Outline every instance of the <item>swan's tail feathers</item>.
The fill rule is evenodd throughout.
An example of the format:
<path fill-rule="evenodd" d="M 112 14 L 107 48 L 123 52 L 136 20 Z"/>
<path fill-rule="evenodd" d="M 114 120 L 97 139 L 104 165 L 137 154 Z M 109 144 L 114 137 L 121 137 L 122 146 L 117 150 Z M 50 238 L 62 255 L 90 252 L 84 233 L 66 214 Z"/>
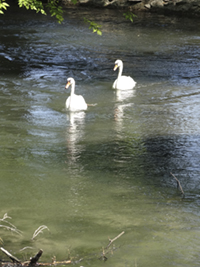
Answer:
<path fill-rule="evenodd" d="M 96 106 L 98 104 L 96 103 L 94 104 L 86 104 L 89 106 Z"/>

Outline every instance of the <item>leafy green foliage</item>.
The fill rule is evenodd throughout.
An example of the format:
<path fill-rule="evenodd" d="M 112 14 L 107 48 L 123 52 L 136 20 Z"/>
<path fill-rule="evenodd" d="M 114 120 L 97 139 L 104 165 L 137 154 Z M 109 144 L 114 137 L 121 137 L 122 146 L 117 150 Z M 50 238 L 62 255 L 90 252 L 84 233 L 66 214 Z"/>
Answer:
<path fill-rule="evenodd" d="M 132 20 L 136 17 L 138 17 L 130 11 L 129 11 L 125 13 L 123 13 L 123 15 L 126 19 L 131 21 L 132 22 L 134 21 Z"/>
<path fill-rule="evenodd" d="M 46 9 L 50 11 L 51 16 L 55 16 L 58 22 L 60 23 L 64 20 L 63 15 L 63 11 L 62 7 L 58 5 L 58 0 L 49 0 L 45 7 L 44 6 L 41 0 L 18 0 L 18 4 L 20 8 L 23 7 L 24 7 L 27 9 L 35 10 L 37 13 L 39 12 L 44 15 L 46 15 Z M 2 14 L 4 13 L 2 9 L 4 9 L 6 10 L 8 6 L 10 5 L 6 3 L 5 0 L 0 0 L 0 14 Z M 75 2 L 75 0 L 70 0 L 73 1 Z"/>
<path fill-rule="evenodd" d="M 47 5 L 48 10 L 49 10 L 52 17 L 55 16 L 58 22 L 59 23 L 60 23 L 64 20 L 63 15 L 63 11 L 62 7 L 58 5 L 58 1 L 56 0 L 50 0 Z"/>
<path fill-rule="evenodd" d="M 18 0 L 18 4 L 20 8 L 23 7 L 24 7 L 27 9 L 35 10 L 37 13 L 39 12 L 44 15 L 47 15 L 46 10 L 48 10 L 53 18 L 54 15 L 59 23 L 60 23 L 64 20 L 63 15 L 63 10 L 61 6 L 59 6 L 59 0 L 48 0 L 48 3 L 44 6 L 41 0 Z M 96 23 L 85 18 L 84 17 L 84 21 L 87 23 L 89 23 L 89 29 L 93 29 L 93 33 L 97 33 L 98 35 L 102 35 L 102 31 L 100 29 L 102 26 Z M 0 14 L 4 14 L 3 9 L 6 10 L 9 5 L 9 4 L 4 1 L 6 0 L 0 0 Z M 77 3 L 77 0 L 71 0 L 72 3 L 75 4 Z"/>
<path fill-rule="evenodd" d="M 7 8 L 8 6 L 9 8 L 9 4 L 7 4 L 4 0 L 0 0 L 0 14 L 4 14 L 4 11 L 2 9 L 6 10 Z"/>
<path fill-rule="evenodd" d="M 25 7 L 27 9 L 35 10 L 37 13 L 40 12 L 45 15 L 46 15 L 46 13 L 44 9 L 43 3 L 41 1 L 37 0 L 18 0 L 18 3 L 19 7 Z"/>
<path fill-rule="evenodd" d="M 94 34 L 95 32 L 99 35 L 102 35 L 102 31 L 100 29 L 102 26 L 96 23 L 85 18 L 84 19 L 85 23 L 89 23 L 90 27 L 89 25 L 89 29 L 92 29 L 93 31 Z"/>

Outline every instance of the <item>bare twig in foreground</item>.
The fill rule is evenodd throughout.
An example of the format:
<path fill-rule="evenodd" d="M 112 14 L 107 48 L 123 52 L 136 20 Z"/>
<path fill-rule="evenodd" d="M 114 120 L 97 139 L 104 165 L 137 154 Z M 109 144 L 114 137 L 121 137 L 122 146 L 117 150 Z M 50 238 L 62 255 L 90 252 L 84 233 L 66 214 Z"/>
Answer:
<path fill-rule="evenodd" d="M 180 182 L 173 173 L 170 172 L 170 174 L 174 177 L 177 182 L 177 189 L 178 187 L 183 195 L 184 195 L 184 192 L 180 183 Z"/>
<path fill-rule="evenodd" d="M 1 262 L 1 267 L 8 267 L 6 266 L 13 267 L 21 267 L 42 266 L 60 265 L 66 265 L 72 263 L 71 260 L 65 261 L 56 261 L 56 260 L 54 257 L 51 263 L 39 263 L 38 261 L 42 255 L 43 251 L 41 248 L 38 253 L 28 261 L 22 262 L 20 261 L 6 250 L 5 249 L 1 247 L 0 250 L 6 254 L 13 262 L 14 263 L 6 262 Z M 17 262 L 17 266 L 16 264 Z"/>
<path fill-rule="evenodd" d="M 41 233 L 44 233 L 42 231 L 45 229 L 49 230 L 47 226 L 43 225 L 41 226 L 37 229 L 36 230 L 33 235 L 32 240 L 38 235 Z"/>
<path fill-rule="evenodd" d="M 109 239 L 109 243 L 105 249 L 103 248 L 102 256 L 101 256 L 104 261 L 108 260 L 107 259 L 107 257 L 105 256 L 108 252 L 108 248 L 110 247 L 112 243 L 124 234 L 125 232 L 124 231 L 119 234 L 119 235 L 112 239 Z"/>
<path fill-rule="evenodd" d="M 109 239 L 110 242 L 109 243 L 105 249 L 108 249 L 113 242 L 124 234 L 125 232 L 124 231 L 119 234 L 119 235 L 112 239 Z"/>
<path fill-rule="evenodd" d="M 30 261 L 29 265 L 33 265 L 36 264 L 39 259 L 42 255 L 43 251 L 41 248 L 38 253 L 33 257 L 30 259 Z"/>
<path fill-rule="evenodd" d="M 52 259 L 52 265 L 59 265 L 68 264 L 72 263 L 71 260 L 61 261 L 56 261 L 56 257 L 54 256 Z"/>
<path fill-rule="evenodd" d="M 21 263 L 20 260 L 19 260 L 15 257 L 2 247 L 0 248 L 2 252 L 8 256 L 13 262 L 17 263 Z"/>

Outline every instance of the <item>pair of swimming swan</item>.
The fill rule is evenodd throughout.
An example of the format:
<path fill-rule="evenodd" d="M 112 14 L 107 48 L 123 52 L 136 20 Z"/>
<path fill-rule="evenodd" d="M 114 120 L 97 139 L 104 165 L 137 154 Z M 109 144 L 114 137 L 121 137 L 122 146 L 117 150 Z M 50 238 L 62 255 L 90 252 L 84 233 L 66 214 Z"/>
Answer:
<path fill-rule="evenodd" d="M 67 83 L 65 87 L 67 89 L 71 86 L 71 93 L 69 97 L 67 98 L 66 103 L 66 109 L 73 111 L 87 110 L 88 106 L 88 105 L 83 97 L 83 96 L 75 94 L 75 80 L 72 78 L 68 78 L 67 81 Z M 136 82 L 129 76 L 124 76 L 122 75 L 123 67 L 123 62 L 119 59 L 115 61 L 114 72 L 118 67 L 119 69 L 119 70 L 117 78 L 114 82 L 112 88 L 113 86 L 113 89 L 125 90 L 129 90 L 134 88 L 136 84 Z"/>

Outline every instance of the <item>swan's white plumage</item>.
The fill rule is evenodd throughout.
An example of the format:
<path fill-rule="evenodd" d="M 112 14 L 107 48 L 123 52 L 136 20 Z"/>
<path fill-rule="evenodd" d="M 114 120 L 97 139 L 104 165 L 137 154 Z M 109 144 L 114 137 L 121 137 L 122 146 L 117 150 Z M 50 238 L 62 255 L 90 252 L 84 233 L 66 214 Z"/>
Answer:
<path fill-rule="evenodd" d="M 73 92 L 75 92 L 75 80 L 72 78 L 68 78 L 67 81 L 66 87 L 64 88 L 68 89 L 71 84 L 71 93 L 69 97 L 67 99 L 65 105 L 66 103 L 66 109 L 71 110 L 69 111 L 74 111 L 87 110 L 88 105 L 87 104 L 84 99 L 83 96 L 79 95 L 77 95 Z"/>
<path fill-rule="evenodd" d="M 119 69 L 118 76 L 116 80 L 114 82 L 112 87 L 114 88 L 112 89 L 126 90 L 133 89 L 135 87 L 136 83 L 130 76 L 122 76 L 123 66 L 123 62 L 119 59 L 115 61 L 114 72 L 118 67 Z"/>

